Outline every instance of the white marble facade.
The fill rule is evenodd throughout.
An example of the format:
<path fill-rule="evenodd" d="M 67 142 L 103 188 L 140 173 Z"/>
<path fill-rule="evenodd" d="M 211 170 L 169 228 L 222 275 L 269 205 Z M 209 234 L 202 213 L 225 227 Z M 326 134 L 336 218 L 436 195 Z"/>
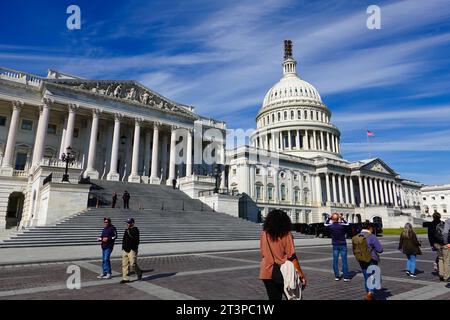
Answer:
<path fill-rule="evenodd" d="M 331 112 L 323 102 L 317 90 L 310 84 L 298 76 L 296 70 L 296 62 L 292 55 L 292 42 L 285 42 L 285 57 L 282 65 L 283 77 L 265 95 L 262 106 L 256 117 L 257 128 L 251 137 L 251 145 L 226 151 L 229 165 L 229 187 L 236 192 L 244 192 L 252 198 L 263 217 L 272 209 L 281 208 L 288 211 L 293 222 L 310 223 L 323 221 L 323 213 L 337 212 L 342 213 L 351 221 L 381 218 L 385 224 L 399 216 L 419 217 L 421 199 L 420 190 L 422 184 L 404 179 L 379 158 L 350 162 L 342 158 L 340 150 L 340 130 L 331 123 Z"/>
<path fill-rule="evenodd" d="M 443 219 L 450 218 L 450 212 L 449 214 L 450 206 L 450 184 L 446 184 L 442 185 L 431 185 L 422 187 L 421 191 L 422 201 L 422 214 L 428 216 L 432 215 L 435 211 L 436 212 L 440 213 Z"/>
<path fill-rule="evenodd" d="M 201 139 L 210 131 L 218 132 L 224 136 L 226 128 L 225 123 L 197 115 L 193 107 L 174 102 L 134 81 L 87 80 L 50 70 L 47 77 L 41 77 L 0 67 L 0 227 L 20 223 L 25 227 L 35 225 L 39 220 L 39 199 L 43 177 L 36 178 L 36 171 L 42 167 L 51 169 L 38 171 L 61 175 L 65 165 L 60 159 L 69 146 L 76 159 L 70 166 L 72 172 L 71 179 L 77 181 L 81 176 L 100 179 L 160 184 L 171 184 L 174 177 L 178 180 L 195 175 L 212 175 L 213 164 L 202 160 L 202 153 L 208 142 Z M 224 154 L 225 139 L 216 139 L 217 155 Z M 193 140 L 195 135 L 201 137 L 200 142 Z M 11 181 L 20 187 L 11 188 Z M 218 157 L 217 164 L 225 157 Z M 200 130 L 200 135 L 193 133 Z"/>

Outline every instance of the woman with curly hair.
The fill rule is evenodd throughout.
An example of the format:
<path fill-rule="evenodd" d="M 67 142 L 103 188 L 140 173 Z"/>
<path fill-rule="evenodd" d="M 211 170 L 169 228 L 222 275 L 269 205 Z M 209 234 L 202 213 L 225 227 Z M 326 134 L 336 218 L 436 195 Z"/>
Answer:
<path fill-rule="evenodd" d="M 283 284 L 273 280 L 272 275 L 274 264 L 281 265 L 288 260 L 292 262 L 301 280 L 302 285 L 306 286 L 306 279 L 304 274 L 299 265 L 295 252 L 293 237 L 291 233 L 291 222 L 286 212 L 279 210 L 272 210 L 267 216 L 264 223 L 263 230 L 260 237 L 260 249 L 262 259 L 260 265 L 260 273 L 259 277 L 263 282 L 267 291 L 269 300 L 281 300 L 284 292 Z"/>

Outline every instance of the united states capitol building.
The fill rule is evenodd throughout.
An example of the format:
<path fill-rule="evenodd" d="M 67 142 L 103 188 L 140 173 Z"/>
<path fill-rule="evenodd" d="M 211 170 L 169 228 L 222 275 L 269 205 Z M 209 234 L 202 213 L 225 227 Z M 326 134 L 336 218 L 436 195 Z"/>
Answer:
<path fill-rule="evenodd" d="M 0 228 L 19 226 L 21 228 L 52 224 L 85 209 L 89 198 L 90 183 L 97 179 L 132 183 L 170 185 L 175 180 L 180 190 L 219 211 L 257 221 L 273 209 L 280 208 L 287 211 L 293 222 L 310 223 L 323 221 L 323 213 L 335 212 L 342 213 L 351 221 L 382 219 L 384 226 L 402 226 L 406 222 L 419 223 L 422 184 L 402 177 L 380 158 L 367 159 L 351 162 L 342 158 L 340 144 L 340 130 L 332 122 L 332 114 L 314 86 L 299 77 L 296 70 L 297 64 L 292 53 L 292 42 L 285 41 L 284 60 L 282 64 L 283 77 L 266 93 L 256 119 L 256 129 L 249 139 L 251 143 L 233 148 L 226 146 L 226 123 L 197 115 L 194 107 L 173 101 L 134 81 L 114 80 L 89 80 L 50 69 L 46 78 L 0 67 Z"/>

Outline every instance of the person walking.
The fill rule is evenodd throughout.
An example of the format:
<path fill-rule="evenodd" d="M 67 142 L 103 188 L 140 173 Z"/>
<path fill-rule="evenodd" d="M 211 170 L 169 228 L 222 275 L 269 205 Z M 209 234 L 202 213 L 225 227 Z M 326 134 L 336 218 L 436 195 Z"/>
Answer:
<path fill-rule="evenodd" d="M 124 209 L 129 209 L 129 205 L 130 195 L 126 189 L 122 197 L 123 201 Z"/>
<path fill-rule="evenodd" d="M 339 260 L 339 256 L 341 256 L 342 264 L 343 278 L 344 282 L 349 282 L 350 278 L 348 269 L 347 256 L 346 230 L 349 223 L 344 219 L 342 214 L 333 213 L 332 215 L 328 217 L 324 225 L 328 228 L 332 239 L 333 264 L 333 268 L 335 277 L 335 281 L 339 281 L 341 278 L 338 262 Z"/>
<path fill-rule="evenodd" d="M 172 178 L 172 183 L 173 189 L 176 189 L 177 181 L 175 178 L 173 180 Z"/>
<path fill-rule="evenodd" d="M 439 260 L 438 264 L 439 274 L 440 280 L 450 282 L 450 243 L 449 245 L 450 217 L 448 220 L 442 221 L 436 225 L 435 237 L 435 241 L 434 245 L 437 251 Z"/>
<path fill-rule="evenodd" d="M 375 289 L 367 287 L 367 280 L 371 274 L 368 274 L 367 269 L 372 265 L 378 265 L 379 261 L 380 261 L 379 254 L 383 252 L 383 249 L 381 244 L 373 233 L 374 233 L 374 227 L 372 223 L 365 221 L 362 227 L 361 233 L 357 235 L 352 238 L 353 250 L 354 255 L 360 265 L 364 278 L 364 282 L 366 294 L 364 297 L 364 300 L 374 300 L 374 295 Z"/>
<path fill-rule="evenodd" d="M 111 270 L 111 266 L 110 257 L 113 250 L 115 241 L 117 237 L 117 231 L 114 225 L 112 225 L 110 218 L 104 218 L 104 227 L 102 231 L 101 236 L 97 238 L 97 241 L 101 241 L 102 255 L 102 273 L 96 278 L 106 279 L 110 279 L 112 271 Z"/>
<path fill-rule="evenodd" d="M 416 255 L 422 255 L 420 248 L 421 244 L 419 242 L 411 224 L 410 223 L 406 223 L 403 231 L 400 236 L 399 246 L 398 249 L 402 251 L 407 257 L 406 270 L 406 274 L 411 277 L 416 278 Z"/>
<path fill-rule="evenodd" d="M 269 300 L 282 300 L 284 289 L 284 284 L 280 266 L 287 261 L 291 261 L 295 267 L 303 287 L 306 286 L 306 278 L 298 262 L 295 252 L 293 237 L 291 233 L 291 221 L 286 212 L 279 210 L 272 210 L 267 216 L 264 223 L 263 230 L 260 236 L 260 249 L 261 257 L 259 279 L 262 280 L 265 286 Z"/>
<path fill-rule="evenodd" d="M 432 251 L 436 252 L 436 258 L 434 264 L 433 262 L 433 267 L 434 271 L 438 273 L 439 271 L 438 265 L 439 263 L 439 258 L 434 243 L 435 245 L 435 237 L 436 229 L 437 225 L 441 222 L 441 217 L 440 213 L 436 212 L 434 212 L 432 216 L 433 220 L 430 222 L 424 222 L 422 226 L 427 227 L 428 231 L 428 238 Z"/>
<path fill-rule="evenodd" d="M 140 240 L 139 229 L 135 225 L 135 221 L 133 218 L 129 218 L 126 222 L 127 224 L 127 228 L 124 233 L 122 245 L 122 279 L 121 284 L 130 282 L 129 278 L 130 266 L 134 271 L 138 280 L 142 280 L 142 271 L 139 267 L 137 261 L 138 249 Z"/>
<path fill-rule="evenodd" d="M 117 194 L 118 193 L 114 192 L 112 198 L 112 208 L 115 208 L 117 201 Z"/>

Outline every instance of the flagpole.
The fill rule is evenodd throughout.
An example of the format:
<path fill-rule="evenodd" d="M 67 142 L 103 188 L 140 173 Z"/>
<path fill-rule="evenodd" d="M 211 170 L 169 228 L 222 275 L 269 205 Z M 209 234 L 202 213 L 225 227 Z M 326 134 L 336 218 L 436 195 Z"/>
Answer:
<path fill-rule="evenodd" d="M 367 142 L 368 147 L 369 159 L 371 159 L 371 149 L 369 137 L 368 130 L 366 130 L 366 134 Z"/>

